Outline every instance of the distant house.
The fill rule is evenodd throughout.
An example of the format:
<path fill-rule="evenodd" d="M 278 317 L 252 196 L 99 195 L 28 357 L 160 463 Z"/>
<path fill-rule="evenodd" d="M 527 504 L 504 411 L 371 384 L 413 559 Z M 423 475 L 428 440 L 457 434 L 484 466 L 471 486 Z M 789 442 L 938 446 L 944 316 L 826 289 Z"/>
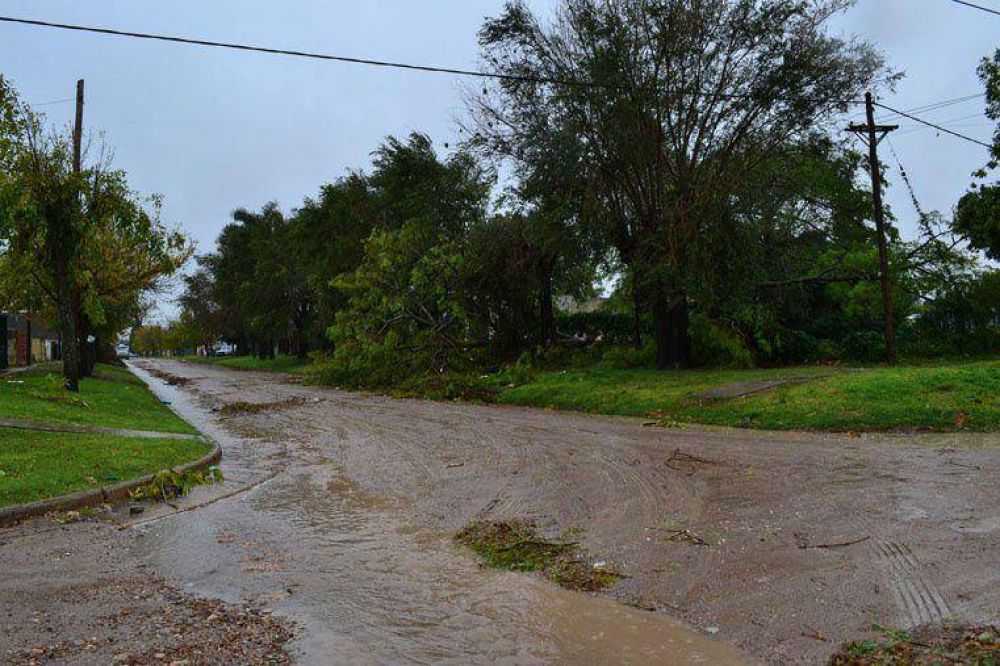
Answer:
<path fill-rule="evenodd" d="M 0 313 L 0 370 L 15 367 L 27 366 L 36 363 L 58 360 L 60 356 L 60 336 L 42 320 L 25 313 Z"/>
<path fill-rule="evenodd" d="M 603 310 L 609 299 L 602 297 L 597 297 L 581 300 L 569 295 L 560 295 L 553 300 L 557 311 L 569 314 L 584 312 L 595 312 Z"/>

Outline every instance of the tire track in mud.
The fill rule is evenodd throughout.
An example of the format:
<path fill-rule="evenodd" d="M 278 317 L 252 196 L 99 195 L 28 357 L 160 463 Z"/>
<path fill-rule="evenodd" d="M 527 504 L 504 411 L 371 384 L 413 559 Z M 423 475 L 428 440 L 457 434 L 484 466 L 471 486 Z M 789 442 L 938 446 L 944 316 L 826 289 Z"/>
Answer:
<path fill-rule="evenodd" d="M 910 546 L 903 542 L 887 537 L 877 536 L 878 527 L 870 516 L 865 516 L 860 519 L 861 526 L 872 536 L 867 545 L 874 564 L 881 572 L 900 619 L 895 624 L 904 630 L 924 625 L 941 624 L 952 616 L 953 612 L 934 582 L 929 577 Z"/>
<path fill-rule="evenodd" d="M 897 607 L 904 617 L 905 623 L 902 628 L 910 628 L 927 624 L 940 624 L 950 617 L 952 612 L 934 583 L 924 575 L 921 566 L 909 546 L 893 541 L 873 538 L 871 548 L 875 556 L 876 563 L 886 570 L 890 592 Z"/>

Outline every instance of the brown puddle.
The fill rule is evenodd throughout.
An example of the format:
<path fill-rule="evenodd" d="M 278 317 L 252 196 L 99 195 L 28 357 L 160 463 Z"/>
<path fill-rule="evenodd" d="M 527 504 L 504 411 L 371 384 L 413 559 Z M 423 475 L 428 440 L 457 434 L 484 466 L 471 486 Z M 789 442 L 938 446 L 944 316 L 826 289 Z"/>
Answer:
<path fill-rule="evenodd" d="M 471 555 L 451 543 L 451 534 L 423 528 L 387 499 L 366 495 L 330 460 L 303 459 L 285 449 L 282 455 L 259 456 L 258 442 L 229 435 L 189 394 L 167 387 L 176 409 L 223 444 L 223 470 L 232 465 L 241 477 L 254 470 L 262 476 L 281 470 L 277 477 L 240 495 L 137 528 L 139 551 L 161 575 L 192 592 L 233 602 L 247 599 L 261 603 L 301 625 L 293 654 L 300 663 L 589 663 L 742 664 L 748 661 L 740 652 L 664 615 L 635 609 L 604 598 L 563 590 L 533 575 L 482 569 Z"/>

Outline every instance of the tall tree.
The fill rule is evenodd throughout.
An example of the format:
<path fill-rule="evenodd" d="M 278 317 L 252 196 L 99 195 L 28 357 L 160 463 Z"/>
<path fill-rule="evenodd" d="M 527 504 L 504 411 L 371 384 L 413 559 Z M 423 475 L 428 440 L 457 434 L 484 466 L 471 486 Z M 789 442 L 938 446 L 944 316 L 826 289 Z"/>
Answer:
<path fill-rule="evenodd" d="M 822 129 L 882 71 L 882 59 L 869 45 L 830 37 L 824 30 L 829 19 L 850 3 L 842 0 L 707 0 L 692 3 L 680 0 L 565 0 L 551 25 L 543 25 L 522 2 L 511 2 L 501 16 L 487 21 L 479 36 L 486 61 L 507 77 L 475 102 L 479 133 L 501 154 L 515 157 L 535 136 L 539 115 L 578 134 L 586 149 L 585 160 L 635 225 L 633 261 L 638 283 L 652 314 L 659 367 L 678 367 L 690 364 L 689 312 L 692 306 L 692 276 L 699 272 L 700 245 L 712 224 L 726 216 L 733 192 L 757 162 Z"/>
<path fill-rule="evenodd" d="M 63 365 L 66 389 L 79 391 L 80 357 L 73 294 L 77 278 L 74 264 L 81 244 L 84 217 L 80 202 L 85 190 L 85 179 L 73 171 L 72 148 L 66 137 L 45 131 L 40 118 L 17 99 L 16 91 L 0 77 L 0 116 L 3 120 L 4 137 L 0 141 L 0 157 L 5 161 L 0 167 L 0 231 L 4 232 L 2 261 L 7 266 L 6 276 L 19 275 L 23 287 L 13 293 L 31 293 L 31 289 L 39 289 L 51 298 L 57 312 L 62 341 Z M 23 281 L 27 277 L 35 282 L 30 289 L 24 288 Z M 10 266 L 18 266 L 19 270 L 10 270 Z M 29 265 L 33 270 L 23 271 Z"/>
<path fill-rule="evenodd" d="M 1000 261 L 1000 183 L 990 183 L 981 182 L 961 198 L 955 211 L 954 228 L 966 238 L 972 248 L 983 251 L 989 258 Z M 1000 48 L 990 57 L 983 58 L 977 71 L 986 91 L 987 110 L 985 114 L 997 124 L 990 153 L 990 157 L 986 167 L 973 174 L 984 181 L 989 173 L 1000 165 Z"/>

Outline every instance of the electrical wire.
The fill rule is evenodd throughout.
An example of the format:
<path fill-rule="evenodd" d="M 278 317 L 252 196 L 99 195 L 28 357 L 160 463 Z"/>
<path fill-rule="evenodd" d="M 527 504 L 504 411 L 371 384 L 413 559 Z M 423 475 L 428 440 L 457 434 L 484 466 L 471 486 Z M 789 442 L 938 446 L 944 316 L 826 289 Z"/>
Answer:
<path fill-rule="evenodd" d="M 968 2 L 965 0 L 952 0 L 953 2 L 989 13 L 997 15 L 1000 15 L 1000 10 L 996 10 L 992 9 Z"/>
<path fill-rule="evenodd" d="M 536 83 L 551 83 L 589 87 L 601 87 L 600 84 L 584 81 L 574 81 L 486 72 L 473 70 L 406 63 L 292 50 L 164 35 L 120 30 L 115 29 L 53 22 L 4 16 L 0 16 L 0 22 L 127 37 L 149 40 L 254 52 L 365 65 L 379 67 L 458 75 L 472 77 Z"/>
<path fill-rule="evenodd" d="M 904 110 L 909 113 L 920 113 L 932 111 L 975 99 L 984 97 L 986 93 L 978 93 L 928 104 L 923 106 L 906 109 Z M 881 121 L 891 120 L 899 115 L 894 113 L 878 117 L 877 120 Z"/>
<path fill-rule="evenodd" d="M 442 67 L 318 53 L 216 41 L 139 32 L 4 16 L 0 16 L 0 22 L 75 31 L 192 45 L 322 60 L 424 72 L 440 73 L 488 79 L 530 83 L 538 83 L 577 86 L 588 88 L 613 88 L 614 86 L 591 81 L 538 77 L 446 67 Z M 751 99 L 752 95 L 743 95 L 692 91 L 692 95 L 729 100 L 740 100 Z M 863 104 L 864 100 L 822 99 L 822 104 Z"/>
<path fill-rule="evenodd" d="M 442 67 L 309 52 L 189 38 L 45 21 L 4 16 L 0 16 L 0 22 L 127 37 L 149 40 L 288 56 L 425 72 L 441 73 L 480 78 L 535 83 L 543 83 L 589 87 L 608 87 L 592 81 L 580 81 L 524 76 L 446 67 Z M 876 101 L 877 106 L 900 116 L 905 117 L 951 135 L 990 148 L 989 144 L 950 130 Z M 828 103 L 859 104 L 861 100 L 827 100 Z M 737 95 L 715 95 L 724 99 L 742 99 L 748 97 Z M 946 100 L 948 104 L 958 100 Z"/>
<path fill-rule="evenodd" d="M 964 140 L 988 148 L 993 148 L 990 144 L 951 130 L 908 113 L 894 108 L 879 102 L 874 102 L 874 105 L 919 123 Z"/>
<path fill-rule="evenodd" d="M 54 100 L 39 103 L 31 104 L 32 107 L 43 106 L 56 104 L 70 102 L 75 100 L 75 98 L 66 98 L 62 99 Z"/>

